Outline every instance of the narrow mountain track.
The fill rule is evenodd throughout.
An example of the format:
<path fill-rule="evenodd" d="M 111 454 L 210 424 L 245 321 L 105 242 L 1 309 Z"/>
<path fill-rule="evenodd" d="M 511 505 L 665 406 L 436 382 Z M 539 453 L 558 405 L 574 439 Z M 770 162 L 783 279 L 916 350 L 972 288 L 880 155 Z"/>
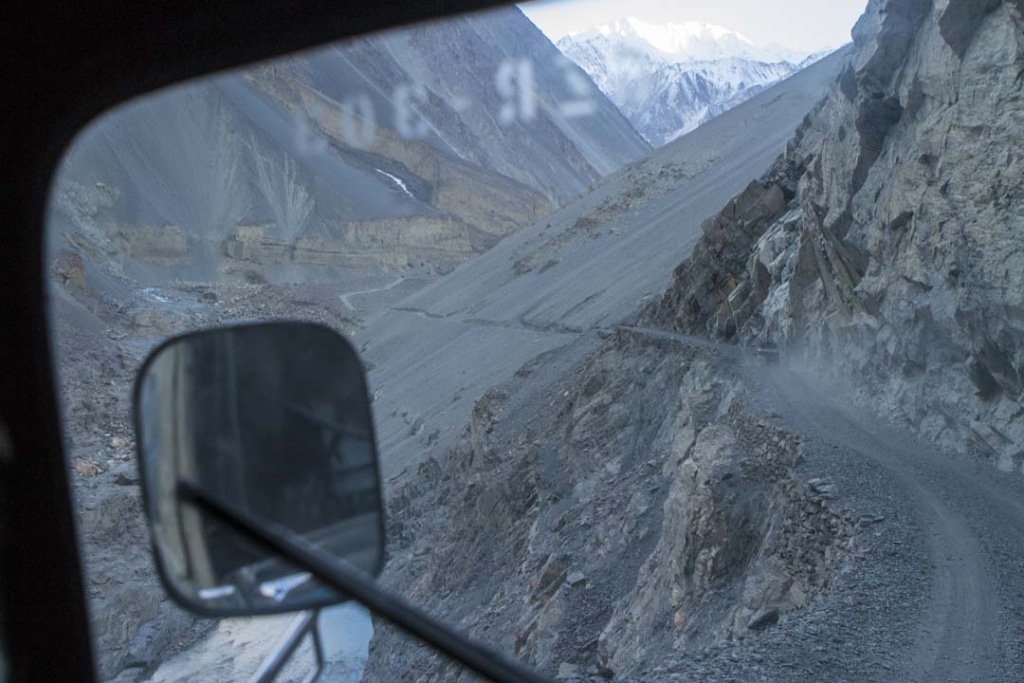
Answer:
<path fill-rule="evenodd" d="M 400 277 L 387 285 L 380 287 L 338 295 L 340 299 L 349 310 L 358 312 L 360 309 L 353 305 L 351 299 L 352 297 L 390 290 L 404 282 L 408 278 Z"/>
<path fill-rule="evenodd" d="M 823 391 L 809 376 L 780 365 L 761 371 L 769 406 L 787 423 L 814 444 L 811 466 L 831 457 L 845 460 L 837 468 L 850 505 L 888 510 L 922 542 L 897 549 L 894 559 L 923 571 L 921 585 L 909 586 L 892 575 L 891 595 L 910 596 L 901 605 L 912 614 L 900 615 L 913 626 L 908 634 L 903 625 L 893 624 L 891 651 L 880 653 L 891 658 L 892 681 L 1024 681 L 1024 484 L 1018 476 L 1001 474 L 987 464 L 936 451 L 913 440 L 880 420 L 868 418 L 842 403 L 842 396 Z M 864 599 L 877 601 L 877 618 L 885 618 L 887 595 L 864 595 Z M 873 478 L 885 479 L 888 486 L 875 486 Z"/>
<path fill-rule="evenodd" d="M 834 503 L 870 520 L 863 530 L 863 560 L 840 576 L 836 592 L 809 615 L 799 613 L 752 647 L 766 652 L 768 681 L 806 680 L 807 675 L 829 681 L 969 682 L 1024 681 L 1024 479 L 962 455 L 943 453 L 845 401 L 845 392 L 824 386 L 816 376 L 784 364 L 766 364 L 749 350 L 652 328 L 620 326 L 622 332 L 704 349 L 714 348 L 720 362 L 740 371 L 755 394 L 747 397 L 752 406 L 803 439 L 805 460 L 798 473 L 807 477 L 828 476 L 841 493 Z"/>

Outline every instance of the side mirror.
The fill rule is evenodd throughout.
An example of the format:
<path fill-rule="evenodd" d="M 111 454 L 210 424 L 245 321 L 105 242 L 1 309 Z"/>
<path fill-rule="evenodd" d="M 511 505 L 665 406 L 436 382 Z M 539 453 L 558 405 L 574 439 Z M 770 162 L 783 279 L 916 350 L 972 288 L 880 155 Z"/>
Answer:
<path fill-rule="evenodd" d="M 152 353 L 139 373 L 134 396 L 139 465 L 146 510 L 161 578 L 171 597 L 190 610 L 212 616 L 268 614 L 310 609 L 343 602 L 347 596 L 226 524 L 181 492 L 186 489 L 204 492 L 252 520 L 269 520 L 323 555 L 337 558 L 368 575 L 377 576 L 383 567 L 384 528 L 378 459 L 364 371 L 355 351 L 345 339 L 327 327 L 304 323 L 267 323 L 200 331 L 169 340 Z"/>

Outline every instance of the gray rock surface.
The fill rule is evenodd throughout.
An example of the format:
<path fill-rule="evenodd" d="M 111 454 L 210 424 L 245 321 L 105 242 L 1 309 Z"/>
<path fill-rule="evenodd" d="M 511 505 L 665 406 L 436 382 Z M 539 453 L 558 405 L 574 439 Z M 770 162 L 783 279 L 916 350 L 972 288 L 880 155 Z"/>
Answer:
<path fill-rule="evenodd" d="M 850 406 L 839 389 L 799 366 L 767 365 L 756 355 L 669 333 L 623 327 L 566 374 L 558 357 L 572 356 L 571 346 L 548 356 L 481 399 L 451 470 L 431 460 L 393 500 L 394 580 L 424 604 L 493 646 L 527 657 L 568 681 L 674 681 L 1016 681 L 1024 658 L 1020 637 L 1024 600 L 1018 563 L 1024 554 L 1024 510 L 1021 479 L 978 464 L 962 454 L 947 454 Z M 473 680 L 464 671 L 378 625 L 366 681 L 422 676 L 429 680 Z M 582 565 L 592 584 L 581 591 L 566 585 L 567 573 Z M 673 450 L 676 442 L 692 445 L 680 458 Z"/>
<path fill-rule="evenodd" d="M 1020 68 L 1024 35 L 1019 6 L 1010 2 L 892 0 L 872 2 L 854 32 L 856 51 L 825 102 L 808 119 L 786 154 L 755 188 L 781 187 L 788 205 L 762 202 L 738 216 L 732 206 L 708 224 L 707 235 L 677 272 L 675 283 L 648 315 L 678 331 L 708 331 L 717 339 L 783 347 L 850 381 L 862 398 L 942 445 L 987 459 L 1003 470 L 1024 473 L 1024 412 L 1021 407 L 1024 343 L 1020 320 L 1024 304 L 1024 216 L 1019 199 L 1024 196 L 1024 168 L 1018 154 L 1021 127 Z M 749 205 L 752 189 L 736 202 Z"/>
<path fill-rule="evenodd" d="M 826 592 L 856 543 L 854 517 L 831 509 L 823 496 L 791 473 L 799 457 L 799 440 L 752 415 L 743 404 L 749 390 L 709 349 L 689 347 L 636 332 L 620 331 L 565 373 L 536 374 L 528 369 L 484 395 L 474 406 L 471 422 L 447 462 L 424 461 L 415 481 L 400 488 L 391 498 L 388 578 L 391 588 L 477 638 L 561 677 L 592 668 L 619 676 L 640 673 L 649 663 L 735 641 L 770 627 L 783 615 L 804 607 Z M 458 670 L 379 623 L 364 680 L 414 680 L 436 668 L 441 680 L 456 679 Z M 574 355 L 565 349 L 542 361 L 541 369 L 559 365 L 553 357 Z"/>
<path fill-rule="evenodd" d="M 698 240 L 701 222 L 769 168 L 807 112 L 818 102 L 841 66 L 843 53 L 828 58 L 709 122 L 706 126 L 609 176 L 580 198 L 439 279 L 402 303 L 368 319 L 355 340 L 374 368 L 369 380 L 376 397 L 376 412 L 385 476 L 389 479 L 414 470 L 426 456 L 443 460 L 465 423 L 473 401 L 544 352 L 568 344 L 585 331 L 616 324 L 636 316 L 639 306 L 664 289 L 681 253 Z M 410 426 L 418 417 L 430 426 L 422 434 L 410 434 Z"/>

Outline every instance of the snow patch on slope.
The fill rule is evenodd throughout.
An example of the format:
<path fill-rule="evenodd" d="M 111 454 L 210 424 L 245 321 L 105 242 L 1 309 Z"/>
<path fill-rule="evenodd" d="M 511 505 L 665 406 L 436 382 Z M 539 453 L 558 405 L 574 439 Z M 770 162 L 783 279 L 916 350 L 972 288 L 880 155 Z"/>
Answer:
<path fill-rule="evenodd" d="M 403 180 L 389 173 L 380 169 L 374 169 L 380 174 L 384 175 L 392 181 L 408 196 L 415 199 L 415 197 Z"/>

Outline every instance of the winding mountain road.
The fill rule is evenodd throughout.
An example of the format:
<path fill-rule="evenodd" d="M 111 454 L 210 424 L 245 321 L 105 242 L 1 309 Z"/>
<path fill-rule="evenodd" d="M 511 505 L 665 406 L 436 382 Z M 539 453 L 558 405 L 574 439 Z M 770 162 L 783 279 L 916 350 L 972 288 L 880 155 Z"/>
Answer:
<path fill-rule="evenodd" d="M 403 283 L 408 278 L 400 277 L 387 285 L 380 287 L 343 294 L 340 294 L 339 297 L 343 304 L 350 310 L 357 312 L 361 310 L 352 304 L 351 297 L 375 293 L 390 290 Z"/>
<path fill-rule="evenodd" d="M 870 510 L 887 520 L 881 525 L 893 544 L 884 562 L 898 566 L 889 574 L 890 585 L 862 596 L 865 618 L 891 624 L 889 647 L 880 653 L 889 655 L 892 674 L 882 676 L 882 680 L 921 682 L 1024 681 L 1024 480 L 1018 475 L 1000 473 L 989 464 L 937 451 L 850 407 L 841 394 L 826 391 L 811 375 L 783 366 L 762 366 L 763 385 L 771 407 L 799 434 L 811 442 L 807 455 L 811 469 L 828 471 L 846 497 L 841 501 L 856 510 Z M 884 548 L 883 531 L 877 533 L 876 549 Z"/>
<path fill-rule="evenodd" d="M 755 394 L 745 399 L 784 428 L 799 435 L 803 444 L 802 475 L 829 478 L 840 492 L 833 504 L 863 516 L 864 562 L 840 576 L 839 590 L 818 607 L 824 617 L 805 630 L 801 617 L 769 634 L 777 672 L 770 680 L 881 681 L 924 683 L 1017 682 L 1024 680 L 1024 478 L 962 455 L 943 453 L 850 403 L 845 389 L 828 385 L 812 373 L 789 364 L 766 364 L 752 351 L 653 328 L 621 326 L 619 330 L 716 352 L 721 361 L 739 372 Z"/>

